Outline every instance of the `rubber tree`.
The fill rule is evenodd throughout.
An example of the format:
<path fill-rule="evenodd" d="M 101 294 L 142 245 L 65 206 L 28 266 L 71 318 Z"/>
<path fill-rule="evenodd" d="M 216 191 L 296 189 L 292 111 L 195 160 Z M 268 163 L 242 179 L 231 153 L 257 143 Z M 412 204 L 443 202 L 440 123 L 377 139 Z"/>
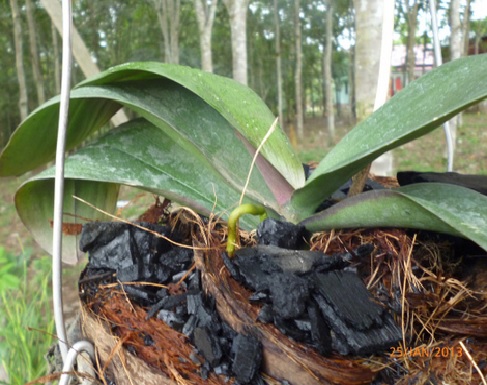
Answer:
<path fill-rule="evenodd" d="M 247 15 L 249 0 L 223 0 L 224 3 L 229 15 L 230 22 L 232 53 L 232 59 L 233 79 L 243 84 L 248 85 L 248 64 L 247 41 Z"/>
<path fill-rule="evenodd" d="M 211 43 L 212 35 L 212 28 L 214 20 L 216 8 L 219 0 L 211 0 L 211 2 L 204 0 L 194 0 L 194 4 L 195 8 L 198 25 L 200 36 L 201 64 L 202 69 L 208 72 L 213 72 L 212 47 Z"/>

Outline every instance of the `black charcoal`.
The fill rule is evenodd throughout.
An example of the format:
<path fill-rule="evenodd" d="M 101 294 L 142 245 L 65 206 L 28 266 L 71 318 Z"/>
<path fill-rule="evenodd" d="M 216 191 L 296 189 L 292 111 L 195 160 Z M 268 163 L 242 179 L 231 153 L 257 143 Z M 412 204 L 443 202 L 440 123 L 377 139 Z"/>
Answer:
<path fill-rule="evenodd" d="M 152 263 L 159 258 L 160 254 L 166 252 L 172 247 L 169 242 L 146 231 L 127 224 L 115 222 L 94 222 L 83 225 L 80 242 L 80 247 L 81 251 L 89 253 L 89 260 L 91 267 L 98 268 L 105 268 L 118 269 L 127 267 L 141 261 L 146 264 Z M 169 228 L 153 224 L 141 223 L 141 225 L 148 228 L 153 231 L 167 236 L 170 232 Z"/>
<path fill-rule="evenodd" d="M 256 291 L 258 292 L 254 292 L 249 298 L 249 301 L 254 302 L 265 302 L 269 300 L 269 293 L 266 291 Z"/>
<path fill-rule="evenodd" d="M 242 384 L 249 384 L 257 374 L 260 368 L 262 361 L 262 347 L 258 339 L 251 335 L 238 334 L 233 340 L 232 351 L 234 354 L 234 358 L 232 367 L 232 371 L 236 378 L 237 383 Z"/>
<path fill-rule="evenodd" d="M 271 283 L 269 288 L 273 303 L 273 308 L 276 315 L 283 318 L 295 318 L 300 316 L 304 311 L 306 307 L 306 303 L 309 297 L 309 290 L 308 281 L 300 277 L 290 274 L 277 274 L 272 277 Z"/>
<path fill-rule="evenodd" d="M 234 263 L 239 269 L 239 273 L 247 278 L 248 275 L 255 275 L 257 279 L 260 275 L 255 272 L 257 263 L 262 271 L 271 273 L 280 271 L 287 272 L 299 275 L 306 275 L 318 270 L 325 271 L 342 268 L 346 266 L 351 256 L 345 253 L 329 256 L 319 251 L 299 250 L 287 250 L 273 246 L 263 245 L 258 245 L 252 248 L 246 248 L 237 250 L 235 254 Z"/>
<path fill-rule="evenodd" d="M 314 287 L 317 292 L 322 295 L 327 304 L 333 308 L 337 315 L 348 325 L 354 329 L 359 330 L 366 330 L 375 325 L 380 326 L 382 323 L 382 315 L 385 309 L 373 302 L 371 296 L 362 280 L 355 273 L 339 270 L 314 275 Z"/>
<path fill-rule="evenodd" d="M 129 285 L 122 285 L 124 292 L 130 297 L 128 298 L 134 299 L 140 303 L 146 306 L 150 305 L 154 303 L 154 296 L 146 289 Z"/>
<path fill-rule="evenodd" d="M 157 318 L 163 321 L 169 326 L 174 329 L 178 331 L 181 331 L 185 323 L 184 319 L 180 316 L 169 310 L 163 309 L 159 311 Z"/>
<path fill-rule="evenodd" d="M 204 306 L 203 295 L 202 291 L 197 293 L 193 294 L 187 296 L 187 304 L 188 314 L 189 314 L 193 315 L 198 313 L 199 309 Z"/>
<path fill-rule="evenodd" d="M 183 334 L 187 336 L 191 336 L 195 329 L 198 321 L 197 317 L 193 315 L 191 315 L 187 320 L 182 329 L 182 334 Z"/>
<path fill-rule="evenodd" d="M 167 281 L 170 277 L 171 272 L 167 267 L 160 265 L 143 265 L 137 264 L 121 268 L 117 270 L 117 277 L 119 281 L 125 282 L 129 282 L 142 281 L 163 283 Z"/>
<path fill-rule="evenodd" d="M 273 322 L 275 316 L 273 308 L 274 307 L 270 304 L 265 304 L 260 310 L 258 314 L 257 320 L 264 323 L 269 323 Z"/>
<path fill-rule="evenodd" d="M 297 342 L 310 343 L 311 341 L 311 336 L 310 331 L 304 331 L 298 328 L 294 320 L 290 319 L 284 319 L 276 316 L 274 320 L 275 325 L 282 333 L 291 338 Z"/>
<path fill-rule="evenodd" d="M 205 359 L 212 367 L 216 367 L 219 363 L 222 357 L 222 351 L 217 337 L 206 328 L 199 327 L 194 330 L 193 338 L 195 346 Z"/>
<path fill-rule="evenodd" d="M 310 331 L 312 343 L 318 351 L 321 354 L 325 356 L 331 354 L 332 348 L 332 341 L 331 332 L 323 317 L 319 308 L 315 303 L 310 303 L 307 308 L 307 311 L 310 323 L 311 330 Z"/>
<path fill-rule="evenodd" d="M 306 237 L 308 236 L 307 230 L 302 226 L 296 225 L 286 222 L 278 221 L 269 217 L 259 224 L 257 231 L 258 244 L 271 245 L 287 249 L 299 249 L 304 245 Z"/>
<path fill-rule="evenodd" d="M 166 252 L 159 257 L 159 262 L 164 265 L 171 266 L 175 271 L 179 271 L 185 269 L 192 263 L 193 255 L 193 250 L 186 248 L 175 248 Z"/>

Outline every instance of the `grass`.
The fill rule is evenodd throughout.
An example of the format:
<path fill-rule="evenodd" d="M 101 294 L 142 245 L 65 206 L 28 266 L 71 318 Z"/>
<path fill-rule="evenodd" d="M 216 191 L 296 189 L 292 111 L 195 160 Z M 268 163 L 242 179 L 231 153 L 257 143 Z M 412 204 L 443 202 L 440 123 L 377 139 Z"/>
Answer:
<path fill-rule="evenodd" d="M 23 384 L 36 379 L 46 374 L 47 366 L 44 356 L 53 340 L 54 324 L 51 315 L 51 304 L 50 284 L 51 278 L 49 257 L 33 258 L 30 252 L 26 251 L 19 255 L 9 254 L 5 249 L 0 247 L 0 260 L 3 264 L 0 270 L 0 326 L 2 330 L 0 337 L 0 362 L 4 372 L 0 383 L 7 384 Z"/>

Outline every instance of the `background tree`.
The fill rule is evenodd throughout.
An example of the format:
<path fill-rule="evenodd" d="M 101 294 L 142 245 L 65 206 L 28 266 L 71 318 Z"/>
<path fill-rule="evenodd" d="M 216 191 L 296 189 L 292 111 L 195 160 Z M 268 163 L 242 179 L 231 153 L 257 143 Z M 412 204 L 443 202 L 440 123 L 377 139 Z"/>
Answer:
<path fill-rule="evenodd" d="M 10 0 L 13 24 L 15 44 L 16 62 L 17 75 L 19 88 L 19 99 L 18 103 L 21 121 L 27 117 L 28 111 L 27 86 L 24 65 L 23 44 L 22 29 L 22 23 L 17 0 Z"/>
<path fill-rule="evenodd" d="M 233 78 L 243 84 L 248 84 L 248 64 L 247 41 L 247 13 L 249 2 L 249 0 L 223 0 L 229 16 L 231 33 L 232 59 Z"/>
<path fill-rule="evenodd" d="M 29 33 L 30 53 L 30 59 L 32 64 L 32 68 L 34 80 L 36 88 L 37 96 L 37 101 L 39 105 L 45 102 L 45 97 L 44 84 L 40 66 L 37 44 L 37 29 L 35 24 L 34 15 L 34 8 L 32 0 L 26 0 L 26 10 L 28 26 Z"/>
<path fill-rule="evenodd" d="M 304 122 L 303 99 L 303 63 L 302 40 L 302 36 L 300 16 L 300 0 L 294 0 L 295 48 L 295 59 L 296 57 L 294 80 L 295 78 L 295 103 L 296 133 L 300 141 L 304 136 Z"/>
<path fill-rule="evenodd" d="M 163 36 L 164 44 L 165 62 L 175 64 L 179 64 L 179 39 L 180 17 L 180 9 L 181 7 L 180 0 L 153 0 L 153 2 L 157 15 L 159 23 Z"/>
<path fill-rule="evenodd" d="M 326 18 L 325 22 L 326 28 L 326 41 L 324 51 L 323 59 L 325 91 L 325 113 L 327 120 L 328 140 L 330 144 L 335 143 L 335 129 L 333 88 L 332 65 L 333 35 L 332 37 L 333 29 L 333 4 L 332 0 L 326 0 Z"/>
<path fill-rule="evenodd" d="M 213 23 L 218 2 L 218 0 L 212 0 L 209 2 L 206 0 L 194 0 L 194 4 L 197 18 L 200 36 L 201 62 L 201 68 L 206 71 L 213 72 L 212 47 L 211 43 Z"/>

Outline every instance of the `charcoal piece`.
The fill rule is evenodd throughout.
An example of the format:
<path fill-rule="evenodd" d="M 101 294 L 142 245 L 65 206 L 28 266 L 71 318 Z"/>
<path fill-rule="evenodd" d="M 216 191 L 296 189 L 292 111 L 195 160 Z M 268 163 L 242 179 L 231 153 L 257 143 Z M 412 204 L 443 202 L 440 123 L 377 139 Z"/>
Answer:
<path fill-rule="evenodd" d="M 275 316 L 272 304 L 265 304 L 260 310 L 258 314 L 257 320 L 264 323 L 269 323 L 273 322 Z"/>
<path fill-rule="evenodd" d="M 319 306 L 323 316 L 333 331 L 336 335 L 335 341 L 338 345 L 339 353 L 344 354 L 364 355 L 373 354 L 388 349 L 396 344 L 401 338 L 401 332 L 390 314 L 384 312 L 382 315 L 382 321 L 380 326 L 376 324 L 365 330 L 359 330 L 348 324 L 337 313 L 333 307 L 327 304 L 326 300 L 319 294 L 315 294 L 314 299 Z M 349 300 L 348 295 L 342 299 L 345 301 Z"/>
<path fill-rule="evenodd" d="M 222 351 L 217 337 L 214 336 L 207 328 L 203 327 L 197 327 L 194 331 L 193 337 L 194 339 L 194 344 L 205 359 L 209 363 L 211 367 L 217 367 L 222 357 Z"/>
<path fill-rule="evenodd" d="M 175 271 L 179 271 L 185 269 L 187 269 L 192 262 L 194 253 L 193 254 L 193 250 L 186 248 L 173 248 L 164 253 L 159 256 L 158 262 L 172 268 Z"/>
<path fill-rule="evenodd" d="M 277 274 L 269 278 L 269 288 L 273 304 L 273 307 L 275 314 L 282 318 L 295 318 L 300 316 L 304 312 L 309 295 L 309 290 L 308 281 L 300 277 L 289 274 Z"/>
<path fill-rule="evenodd" d="M 258 265 L 260 267 L 259 272 L 264 272 L 273 273 L 281 271 L 301 275 L 306 275 L 317 270 L 325 271 L 342 268 L 348 265 L 348 260 L 352 257 L 348 254 L 337 254 L 330 256 L 318 251 L 300 250 L 287 250 L 271 245 L 258 245 L 252 248 L 245 248 L 237 250 L 235 253 L 234 263 L 239 269 L 240 274 L 246 279 L 250 274 L 252 277 L 252 281 L 260 277 L 255 271 Z"/>
<path fill-rule="evenodd" d="M 230 364 L 227 362 L 222 362 L 219 366 L 215 367 L 214 370 L 215 374 L 220 375 L 230 375 Z"/>
<path fill-rule="evenodd" d="M 142 281 L 163 283 L 167 281 L 170 277 L 171 271 L 167 267 L 160 265 L 144 265 L 137 264 L 117 269 L 117 277 L 119 281 L 126 282 L 131 282 Z"/>
<path fill-rule="evenodd" d="M 356 330 L 366 330 L 370 328 L 374 325 L 380 326 L 382 323 L 381 315 L 384 313 L 384 309 L 372 301 L 371 295 L 367 290 L 362 280 L 355 273 L 339 270 L 314 275 L 313 283 L 315 290 L 319 293 L 340 319 L 350 327 Z"/>
<path fill-rule="evenodd" d="M 185 323 L 184 319 L 180 316 L 169 310 L 163 309 L 161 309 L 158 314 L 157 318 L 163 321 L 169 326 L 175 330 L 178 331 L 182 331 L 183 327 Z"/>
<path fill-rule="evenodd" d="M 193 293 L 189 292 L 184 293 L 175 295 L 170 295 L 165 297 L 161 300 L 152 306 L 147 312 L 146 319 L 148 319 L 154 316 L 160 309 L 170 310 L 174 308 L 187 300 L 187 296 Z"/>
<path fill-rule="evenodd" d="M 130 285 L 122 285 L 124 291 L 128 296 L 131 299 L 145 306 L 149 306 L 153 304 L 155 302 L 154 297 L 147 289 Z"/>
<path fill-rule="evenodd" d="M 308 318 L 309 316 L 311 331 L 310 329 L 311 339 L 312 343 L 321 355 L 326 356 L 330 355 L 332 350 L 332 341 L 331 332 L 323 317 L 319 308 L 315 303 L 310 303 L 307 308 Z"/>
<path fill-rule="evenodd" d="M 202 289 L 201 278 L 201 274 L 200 270 L 195 270 L 195 272 L 190 276 L 189 281 L 188 289 L 191 290 L 200 290 Z"/>
<path fill-rule="evenodd" d="M 169 242 L 146 231 L 127 224 L 115 222 L 92 222 L 83 225 L 80 242 L 80 247 L 81 251 L 89 253 L 89 262 L 92 267 L 97 268 L 110 268 L 115 270 L 135 264 L 139 260 L 144 263 L 153 263 L 161 253 L 168 251 L 172 247 Z M 166 236 L 170 235 L 170 229 L 166 227 L 152 224 L 141 223 L 141 225 Z"/>
<path fill-rule="evenodd" d="M 200 307 L 204 307 L 203 293 L 201 292 L 197 292 L 199 293 L 192 294 L 187 296 L 187 308 L 188 314 L 192 315 L 197 314 L 200 308 Z"/>
<path fill-rule="evenodd" d="M 171 281 L 174 282 L 178 282 L 182 280 L 187 274 L 188 272 L 186 270 L 182 270 L 184 271 L 181 271 L 171 277 Z"/>
<path fill-rule="evenodd" d="M 183 327 L 181 333 L 187 336 L 191 336 L 193 333 L 196 327 L 198 320 L 196 316 L 192 315 L 191 315 L 186 322 Z"/>
<path fill-rule="evenodd" d="M 284 319 L 276 316 L 274 320 L 275 326 L 285 335 L 291 338 L 297 342 L 311 343 L 311 335 L 310 331 L 304 331 L 297 327 L 295 320 L 289 319 Z"/>
<path fill-rule="evenodd" d="M 265 291 L 257 291 L 259 292 L 255 292 L 249 296 L 249 301 L 254 302 L 267 302 L 269 299 L 269 293 Z"/>
<path fill-rule="evenodd" d="M 311 332 L 311 323 L 309 319 L 294 319 L 294 321 L 296 328 L 304 332 L 309 333 Z"/>
<path fill-rule="evenodd" d="M 291 223 L 279 221 L 271 218 L 268 218 L 261 222 L 257 228 L 257 236 L 259 244 L 268 245 L 272 245 L 286 249 L 299 249 L 304 245 L 306 237 L 308 236 L 307 230 L 303 226 L 295 225 Z"/>
<path fill-rule="evenodd" d="M 428 182 L 453 184 L 475 190 L 484 195 L 487 195 L 487 175 L 460 174 L 455 172 L 438 173 L 434 172 L 424 172 L 404 171 L 397 173 L 397 177 L 398 183 L 402 186 L 415 183 L 424 183 Z"/>
<path fill-rule="evenodd" d="M 370 243 L 366 243 L 359 246 L 355 249 L 354 248 L 353 253 L 356 257 L 361 258 L 367 257 L 373 252 L 375 248 L 374 244 Z"/>
<path fill-rule="evenodd" d="M 242 278 L 239 273 L 239 270 L 229 257 L 227 253 L 222 251 L 221 255 L 223 262 L 225 266 L 228 270 L 231 276 L 236 280 L 240 282 Z"/>
<path fill-rule="evenodd" d="M 236 378 L 237 383 L 242 384 L 247 384 L 251 382 L 258 373 L 262 362 L 262 348 L 261 344 L 257 338 L 251 335 L 238 334 L 233 340 L 232 351 L 234 353 L 234 357 L 232 367 L 232 371 Z"/>
<path fill-rule="evenodd" d="M 234 259 L 235 264 L 238 268 L 241 277 L 244 284 L 245 284 L 255 291 L 264 291 L 268 289 L 268 281 L 269 271 L 275 270 L 272 273 L 280 272 L 275 264 L 261 257 L 258 252 L 255 251 L 247 252 L 243 250 L 252 250 L 255 248 L 249 248 L 247 249 L 241 249 L 236 251 Z"/>
<path fill-rule="evenodd" d="M 167 289 L 165 288 L 163 288 L 158 290 L 157 289 L 156 296 L 159 300 L 160 299 L 167 297 L 169 294 Z"/>

